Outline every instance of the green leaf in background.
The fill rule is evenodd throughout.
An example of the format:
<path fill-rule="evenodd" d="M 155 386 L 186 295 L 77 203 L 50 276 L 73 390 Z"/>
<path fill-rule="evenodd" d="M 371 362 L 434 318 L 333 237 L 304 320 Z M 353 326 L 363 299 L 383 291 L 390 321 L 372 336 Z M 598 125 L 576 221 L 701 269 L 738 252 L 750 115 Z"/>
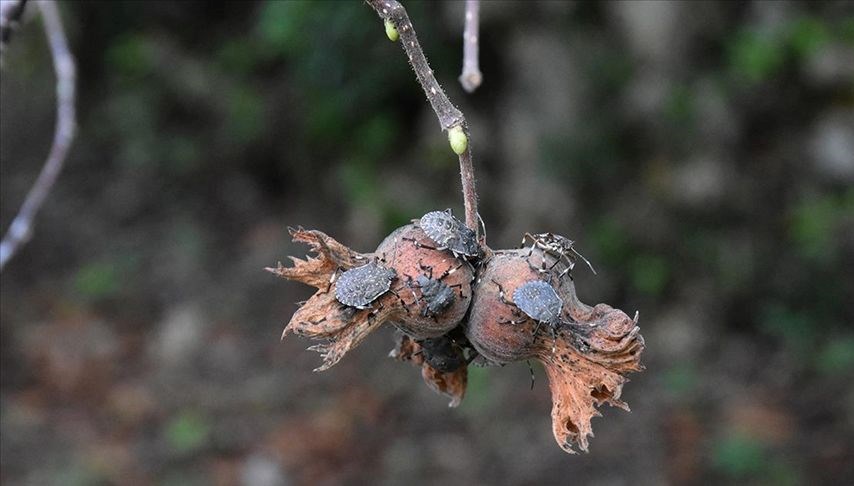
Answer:
<path fill-rule="evenodd" d="M 377 177 L 375 164 L 363 157 L 353 157 L 348 159 L 339 167 L 338 174 L 339 183 L 344 189 L 349 199 L 361 205 L 376 207 L 379 202 L 380 197 L 377 185 Z"/>
<path fill-rule="evenodd" d="M 671 91 L 668 97 L 665 101 L 663 113 L 671 122 L 679 125 L 684 128 L 687 124 L 689 126 L 693 123 L 695 116 L 695 97 L 693 92 L 689 86 L 683 85 L 677 85 Z"/>
<path fill-rule="evenodd" d="M 690 363 L 682 363 L 682 364 L 672 367 L 664 372 L 662 376 L 662 380 L 666 389 L 675 395 L 684 395 L 691 392 L 700 381 L 700 377 Z"/>
<path fill-rule="evenodd" d="M 175 174 L 182 175 L 190 174 L 200 169 L 202 165 L 202 149 L 199 145 L 196 138 L 184 135 L 176 134 L 174 136 L 162 141 L 163 147 L 166 155 L 163 159 L 169 163 L 164 164 L 164 169 Z"/>
<path fill-rule="evenodd" d="M 839 29 L 838 34 L 841 40 L 847 44 L 854 45 L 854 17 L 849 17 L 842 21 Z"/>
<path fill-rule="evenodd" d="M 398 133 L 397 126 L 389 113 L 380 113 L 371 116 L 364 122 L 357 126 L 354 136 L 351 143 L 354 145 L 351 153 L 357 153 L 365 157 L 376 159 L 381 158 L 389 149 Z"/>
<path fill-rule="evenodd" d="M 465 398 L 460 405 L 459 410 L 476 415 L 482 412 L 489 406 L 492 401 L 489 382 L 489 369 L 484 367 L 470 366 L 468 369 L 468 380 Z"/>
<path fill-rule="evenodd" d="M 629 243 L 626 237 L 625 231 L 614 218 L 606 217 L 602 217 L 591 229 L 588 237 L 590 246 L 596 249 L 603 260 L 603 263 L 614 265 L 618 265 L 626 259 L 630 252 Z"/>
<path fill-rule="evenodd" d="M 175 450 L 182 453 L 191 452 L 198 449 L 207 441 L 210 434 L 210 425 L 204 417 L 197 413 L 189 411 L 185 411 L 173 418 L 167 424 L 164 433 L 168 444 Z"/>
<path fill-rule="evenodd" d="M 785 45 L 780 36 L 769 33 L 761 33 L 757 31 L 745 30 L 736 36 L 728 47 L 728 64 L 735 75 L 746 80 L 751 83 L 758 83 L 777 73 L 783 66 L 785 59 Z"/>
<path fill-rule="evenodd" d="M 121 289 L 121 280 L 117 266 L 111 262 L 94 262 L 82 266 L 77 272 L 74 279 L 74 289 L 85 298 L 92 299 L 99 299 L 113 297 L 119 293 Z"/>
<path fill-rule="evenodd" d="M 644 254 L 636 257 L 631 263 L 630 276 L 633 286 L 640 292 L 653 296 L 660 295 L 670 278 L 671 268 L 670 264 L 666 258 L 658 255 Z"/>
<path fill-rule="evenodd" d="M 264 45 L 276 55 L 284 55 L 291 54 L 307 47 L 311 39 L 311 35 L 302 29 L 305 18 L 311 13 L 312 2 L 302 1 L 284 1 L 268 0 L 263 4 L 258 15 L 257 32 Z"/>
<path fill-rule="evenodd" d="M 806 258 L 819 262 L 834 262 L 837 257 L 837 242 L 836 233 L 850 214 L 854 214 L 854 190 L 839 198 L 832 195 L 813 198 L 806 198 L 797 204 L 791 212 L 789 218 L 789 236 L 798 251 Z"/>
<path fill-rule="evenodd" d="M 216 60 L 223 70 L 241 75 L 246 75 L 250 74 L 257 64 L 259 60 L 259 49 L 256 42 L 246 38 L 237 38 L 228 40 L 223 43 L 216 54 Z"/>
<path fill-rule="evenodd" d="M 713 448 L 713 463 L 714 467 L 728 476 L 743 477 L 755 475 L 764 469 L 766 461 L 766 455 L 763 442 L 742 434 L 733 434 L 718 441 Z"/>
<path fill-rule="evenodd" d="M 825 374 L 833 375 L 847 373 L 854 369 L 854 336 L 845 336 L 832 339 L 820 351 L 816 360 L 816 365 L 819 371 Z"/>
<path fill-rule="evenodd" d="M 113 43 L 106 52 L 106 61 L 108 66 L 116 73 L 124 77 L 132 79 L 142 77 L 150 73 L 152 68 L 152 57 L 150 52 L 146 43 L 146 39 L 140 35 L 128 34 Z"/>
<path fill-rule="evenodd" d="M 790 28 L 789 37 L 789 42 L 796 55 L 800 57 L 808 57 L 825 45 L 830 41 L 831 35 L 826 24 L 814 18 L 804 17 L 794 22 Z"/>
<path fill-rule="evenodd" d="M 232 137 L 238 144 L 248 144 L 256 141 L 261 134 L 264 126 L 264 106 L 262 98 L 253 90 L 244 85 L 231 91 L 228 97 L 229 125 Z"/>
<path fill-rule="evenodd" d="M 774 303 L 763 307 L 760 318 L 760 328 L 770 334 L 782 338 L 788 347 L 802 355 L 803 355 L 813 346 L 818 329 L 817 321 L 810 313 L 798 312 L 778 303 Z"/>

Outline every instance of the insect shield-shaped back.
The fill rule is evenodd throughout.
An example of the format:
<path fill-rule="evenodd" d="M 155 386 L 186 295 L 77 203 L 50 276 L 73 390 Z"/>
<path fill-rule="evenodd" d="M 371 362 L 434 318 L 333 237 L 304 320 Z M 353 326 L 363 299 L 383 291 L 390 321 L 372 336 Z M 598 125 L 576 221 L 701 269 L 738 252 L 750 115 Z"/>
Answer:
<path fill-rule="evenodd" d="M 418 224 L 424 232 L 437 246 L 439 250 L 447 249 L 451 251 L 455 257 L 462 257 L 468 260 L 476 260 L 482 256 L 482 251 L 477 241 L 477 237 L 475 232 L 453 216 L 451 209 L 443 211 L 433 211 L 426 214 L 419 220 Z"/>
<path fill-rule="evenodd" d="M 335 283 L 335 297 L 342 304 L 360 309 L 367 309 L 373 301 L 390 290 L 391 282 L 397 277 L 394 269 L 386 268 L 373 261 L 366 265 L 348 270 L 339 276 Z"/>
<path fill-rule="evenodd" d="M 549 283 L 538 280 L 534 280 L 525 283 L 517 288 L 513 294 L 513 301 L 515 305 L 531 318 L 539 322 L 548 324 L 556 328 L 560 322 L 560 316 L 563 306 L 563 302 L 558 296 L 554 289 Z"/>
<path fill-rule="evenodd" d="M 422 311 L 422 315 L 426 317 L 438 316 L 454 302 L 456 296 L 453 289 L 440 280 L 431 278 L 426 275 L 419 275 L 415 281 L 416 284 L 421 293 L 421 298 L 425 300 L 426 305 Z"/>
<path fill-rule="evenodd" d="M 377 263 L 376 255 L 357 253 L 319 230 L 290 229 L 294 241 L 309 244 L 315 256 L 308 256 L 304 259 L 292 257 L 293 266 L 287 267 L 280 264 L 267 270 L 283 278 L 299 281 L 317 288 L 315 294 L 294 313 L 283 334 L 291 333 L 325 342 L 313 346 L 308 349 L 320 352 L 324 363 L 315 371 L 322 371 L 334 365 L 350 350 L 358 345 L 375 329 L 390 319 L 406 314 L 406 310 L 400 301 L 392 293 L 395 272 Z"/>

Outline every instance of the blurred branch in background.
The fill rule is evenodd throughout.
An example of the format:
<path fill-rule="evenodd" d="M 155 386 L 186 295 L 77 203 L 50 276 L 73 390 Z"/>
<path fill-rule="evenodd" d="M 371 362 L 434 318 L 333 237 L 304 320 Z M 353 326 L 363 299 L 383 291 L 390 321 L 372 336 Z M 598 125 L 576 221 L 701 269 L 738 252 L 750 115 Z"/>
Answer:
<path fill-rule="evenodd" d="M 56 87 L 57 119 L 53 142 L 45 164 L 35 183 L 29 192 L 18 214 L 14 219 L 0 243 L 0 271 L 19 248 L 28 241 L 32 233 L 33 220 L 50 192 L 62 168 L 73 139 L 76 127 L 75 99 L 76 87 L 76 68 L 74 59 L 70 51 L 56 2 L 52 0 L 44 0 L 37 3 L 42 14 L 43 22 L 50 48 L 57 79 Z M 4 46 L 6 42 L 6 25 L 4 19 L 3 42 Z M 6 3 L 3 7 L 5 20 Z M 22 12 L 24 2 L 20 3 Z"/>
<path fill-rule="evenodd" d="M 474 231 L 479 232 L 479 218 L 477 208 L 477 197 L 467 125 L 463 113 L 452 104 L 436 79 L 419 43 L 410 19 L 404 7 L 395 0 L 368 0 L 367 2 L 385 22 L 390 22 L 399 34 L 401 42 L 418 80 L 439 120 L 442 129 L 448 132 L 452 148 L 459 156 L 466 225 Z"/>
<path fill-rule="evenodd" d="M 479 67 L 479 0 L 466 0 L 465 11 L 465 18 L 463 38 L 464 39 L 463 60 L 462 72 L 459 78 L 460 83 L 468 93 L 472 93 L 481 85 L 483 77 Z"/>
<path fill-rule="evenodd" d="M 0 2 L 0 66 L 2 66 L 3 55 L 7 46 L 11 39 L 12 34 L 17 27 L 24 12 L 27 0 L 4 0 Z"/>

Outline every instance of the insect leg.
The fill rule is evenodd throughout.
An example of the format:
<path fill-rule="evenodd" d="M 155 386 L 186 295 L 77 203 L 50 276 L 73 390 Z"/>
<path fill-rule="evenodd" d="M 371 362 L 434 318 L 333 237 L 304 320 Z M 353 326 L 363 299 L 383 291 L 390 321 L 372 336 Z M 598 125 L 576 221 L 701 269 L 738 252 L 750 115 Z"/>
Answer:
<path fill-rule="evenodd" d="M 402 237 L 401 239 L 403 240 L 412 242 L 417 248 L 423 248 L 440 251 L 446 249 L 445 247 L 436 247 L 424 244 L 413 238 Z"/>
<path fill-rule="evenodd" d="M 535 381 L 535 377 L 533 369 L 530 361 L 529 358 L 526 362 L 529 368 L 530 373 L 531 381 L 530 389 L 533 390 Z"/>
<path fill-rule="evenodd" d="M 514 305 L 514 304 L 506 299 L 505 293 L 502 285 L 493 279 L 492 278 L 492 282 L 498 287 L 499 291 L 499 298 L 501 302 L 507 305 Z"/>
<path fill-rule="evenodd" d="M 391 289 L 388 291 L 392 294 L 399 300 L 403 307 L 407 315 L 409 316 L 411 315 L 409 311 L 408 306 L 401 296 L 398 293 Z"/>
<path fill-rule="evenodd" d="M 598 275 L 597 274 L 594 268 L 589 260 L 588 260 L 576 250 L 572 247 L 572 251 L 586 263 L 591 270 L 594 275 Z"/>

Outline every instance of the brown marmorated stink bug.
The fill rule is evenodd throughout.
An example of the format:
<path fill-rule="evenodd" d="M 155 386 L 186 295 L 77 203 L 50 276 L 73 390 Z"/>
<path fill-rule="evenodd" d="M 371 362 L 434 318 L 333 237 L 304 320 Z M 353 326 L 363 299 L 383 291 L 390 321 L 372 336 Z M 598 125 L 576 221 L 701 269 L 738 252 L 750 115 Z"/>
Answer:
<path fill-rule="evenodd" d="M 390 290 L 391 283 L 397 276 L 395 270 L 384 267 L 375 262 L 371 262 L 363 266 L 350 269 L 346 271 L 338 277 L 335 286 L 335 297 L 342 304 L 359 309 L 367 309 L 372 302 Z"/>
<path fill-rule="evenodd" d="M 553 339 L 556 343 L 558 329 L 565 324 L 571 327 L 573 323 L 562 318 L 563 301 L 557 294 L 553 286 L 547 282 L 539 280 L 533 280 L 520 285 L 513 293 L 513 303 L 506 301 L 503 290 L 499 285 L 501 300 L 506 304 L 513 305 L 537 323 L 533 334 L 536 335 L 541 324 L 547 324 L 552 334 Z M 578 336 L 574 336 L 576 340 L 576 344 L 580 351 L 584 352 L 589 349 L 586 343 Z M 511 324 L 516 324 L 516 321 L 510 321 Z"/>
<path fill-rule="evenodd" d="M 438 250 L 449 249 L 457 259 L 461 256 L 468 260 L 476 260 L 482 256 L 482 251 L 478 243 L 476 233 L 456 218 L 452 213 L 451 208 L 444 211 L 430 211 L 418 220 L 418 224 L 427 236 L 438 245 Z"/>

